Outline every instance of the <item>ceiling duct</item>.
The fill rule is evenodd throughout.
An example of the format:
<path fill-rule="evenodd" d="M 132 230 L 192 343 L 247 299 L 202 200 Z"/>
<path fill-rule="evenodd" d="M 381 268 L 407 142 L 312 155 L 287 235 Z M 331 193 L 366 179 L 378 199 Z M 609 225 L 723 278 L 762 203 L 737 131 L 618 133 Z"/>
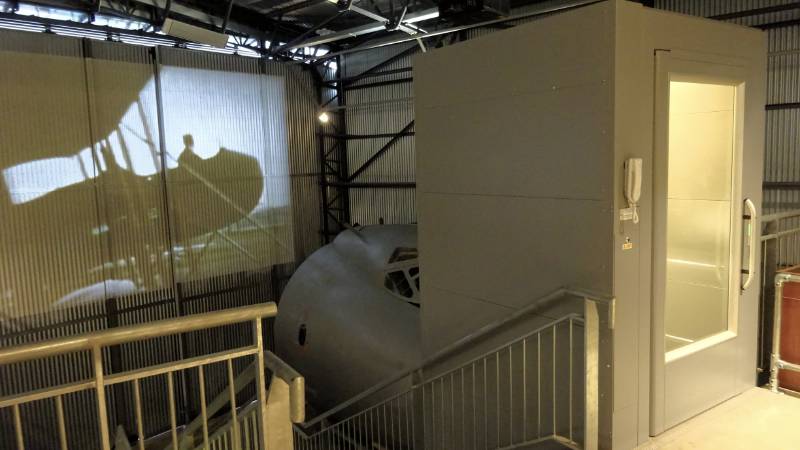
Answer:
<path fill-rule="evenodd" d="M 162 32 L 168 35 L 180 38 L 192 42 L 210 45 L 219 48 L 226 48 L 228 41 L 228 35 L 223 33 L 216 32 L 203 28 L 167 18 L 162 27 Z"/>

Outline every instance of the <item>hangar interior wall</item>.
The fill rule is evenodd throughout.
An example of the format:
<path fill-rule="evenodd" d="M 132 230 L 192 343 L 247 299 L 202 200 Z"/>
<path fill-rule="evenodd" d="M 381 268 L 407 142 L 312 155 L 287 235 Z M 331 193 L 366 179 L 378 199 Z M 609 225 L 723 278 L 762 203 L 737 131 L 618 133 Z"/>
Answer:
<path fill-rule="evenodd" d="M 278 293 L 295 266 L 319 246 L 317 167 L 314 155 L 316 102 L 313 79 L 303 68 L 242 57 L 161 47 L 155 48 L 4 30 L 0 34 L 0 83 L 7 87 L 0 95 L 0 149 L 0 261 L 5 268 L 0 281 L 0 347 L 278 299 Z M 114 372 L 240 346 L 249 341 L 249 328 L 229 327 L 107 349 L 107 365 Z M 90 371 L 89 354 L 76 354 L 34 363 L 0 367 L 0 396 L 79 379 Z M 89 448 L 96 439 L 83 431 L 81 410 L 91 410 L 91 392 L 66 398 L 74 448 Z M 163 404 L 167 384 L 162 380 L 145 387 L 149 434 L 159 432 L 169 421 Z M 113 421 L 131 430 L 134 422 L 113 404 L 129 400 L 130 392 L 118 389 L 109 393 Z M 53 423 L 54 411 L 36 404 L 26 410 L 26 424 Z M 225 387 L 225 367 L 217 367 L 207 374 L 208 394 L 214 396 Z M 11 439 L 14 435 L 9 411 L 0 416 L 0 436 Z M 198 407 L 197 399 L 180 397 L 179 410 L 188 413 Z M 36 442 L 34 448 L 54 448 L 56 443 Z M 25 436 L 37 437 L 35 430 L 25 430 Z"/>

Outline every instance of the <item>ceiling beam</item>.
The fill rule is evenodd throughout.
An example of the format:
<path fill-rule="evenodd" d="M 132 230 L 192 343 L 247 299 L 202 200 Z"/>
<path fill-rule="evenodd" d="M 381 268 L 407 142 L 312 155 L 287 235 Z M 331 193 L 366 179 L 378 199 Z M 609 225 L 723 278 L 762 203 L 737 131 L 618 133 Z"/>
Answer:
<path fill-rule="evenodd" d="M 356 27 L 346 30 L 312 38 L 305 40 L 285 49 L 287 50 L 305 47 L 313 47 L 355 37 L 362 35 L 386 30 L 385 25 L 379 22 Z M 405 24 L 421 22 L 438 17 L 438 8 L 432 8 L 414 13 L 407 14 L 404 20 Z M 425 33 L 419 33 L 414 36 L 423 36 Z"/>

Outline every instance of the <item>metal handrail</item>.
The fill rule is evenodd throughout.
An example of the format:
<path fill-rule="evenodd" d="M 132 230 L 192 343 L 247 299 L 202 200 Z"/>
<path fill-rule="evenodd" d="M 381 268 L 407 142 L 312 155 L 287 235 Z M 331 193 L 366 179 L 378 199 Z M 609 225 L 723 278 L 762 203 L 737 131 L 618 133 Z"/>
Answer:
<path fill-rule="evenodd" d="M 335 447 L 343 441 L 348 448 L 361 448 L 362 443 L 369 443 L 376 448 L 430 448 L 429 444 L 436 448 L 467 448 L 466 440 L 471 437 L 477 447 L 479 434 L 485 440 L 497 438 L 491 448 L 503 441 L 507 444 L 499 447 L 510 449 L 554 439 L 573 445 L 583 435 L 583 448 L 597 449 L 597 437 L 590 434 L 597 432 L 596 414 L 590 410 L 596 399 L 596 382 L 589 378 L 597 377 L 598 353 L 585 360 L 585 395 L 586 407 L 583 425 L 574 420 L 573 407 L 573 329 L 586 327 L 586 334 L 596 330 L 597 323 L 591 314 L 570 313 L 526 333 L 423 381 L 415 381 L 411 386 L 351 415 L 310 434 L 296 427 L 294 431 L 302 448 L 317 449 Z M 556 375 L 556 333 L 560 329 L 569 337 L 564 341 L 558 339 L 559 345 L 568 345 L 569 364 L 559 366 L 564 379 L 569 381 L 568 388 L 561 395 L 568 395 L 570 400 L 560 404 L 565 408 L 560 416 L 555 414 L 558 379 Z M 536 402 L 541 402 L 545 391 L 552 389 L 553 414 L 551 424 L 544 427 L 540 414 L 550 414 L 539 405 L 529 403 L 526 386 L 530 386 L 531 392 L 536 392 Z M 552 348 L 552 376 L 543 387 L 541 375 L 525 375 L 541 373 L 541 351 L 546 348 Z M 515 420 L 511 418 L 501 437 L 501 401 L 509 414 L 522 414 L 521 428 L 515 432 Z M 488 372 L 496 375 L 496 385 L 487 392 L 487 362 L 495 367 Z M 491 423 L 487 422 L 490 401 L 486 395 L 497 395 Z M 529 426 L 525 417 L 530 408 L 538 419 Z M 483 372 L 482 395 L 475 396 L 482 383 L 476 382 L 476 372 Z M 503 389 L 508 389 L 501 400 L 501 369 L 508 382 Z M 474 423 L 477 417 L 483 417 L 484 423 L 480 433 Z M 526 360 L 527 353 L 526 346 L 538 356 Z M 586 434 L 572 434 L 576 426 L 586 430 Z M 465 425 L 465 417 L 471 412 L 472 425 Z M 590 346 L 594 338 L 587 336 L 585 343 Z M 514 395 L 514 389 L 522 389 L 522 394 Z M 529 376 L 537 379 L 532 385 Z M 455 401 L 455 394 L 463 397 Z M 475 401 L 482 404 L 480 411 Z M 452 431 L 460 425 L 459 432 Z M 549 334 L 550 340 L 544 345 Z"/>
<path fill-rule="evenodd" d="M 800 210 L 791 210 L 764 215 L 761 219 L 761 260 L 760 269 L 762 274 L 759 296 L 759 309 L 760 313 L 758 357 L 758 373 L 766 375 L 766 379 L 760 376 L 759 383 L 768 383 L 771 378 L 772 360 L 772 345 L 771 338 L 773 334 L 772 323 L 775 314 L 772 309 L 775 304 L 774 298 L 776 283 L 776 274 L 781 270 L 800 264 Z"/>
<path fill-rule="evenodd" d="M 91 350 L 99 346 L 104 347 L 118 345 L 129 342 L 188 332 L 253 320 L 257 318 L 267 318 L 274 317 L 277 313 L 277 306 L 272 302 L 219 311 L 157 321 L 144 324 L 116 328 L 90 333 L 7 348 L 0 350 L 0 364 L 9 364 L 52 356 L 60 354 L 80 351 Z"/>
<path fill-rule="evenodd" d="M 111 449 L 105 390 L 106 386 L 124 382 L 132 382 L 133 387 L 139 450 L 143 450 L 146 437 L 143 432 L 143 421 L 140 380 L 159 375 L 167 375 L 167 381 L 172 444 L 173 448 L 178 448 L 178 438 L 173 375 L 176 371 L 194 368 L 198 370 L 203 417 L 204 441 L 208 443 L 207 417 L 205 408 L 203 370 L 205 365 L 217 362 L 226 362 L 230 389 L 234 390 L 233 360 L 246 356 L 254 356 L 256 361 L 257 400 L 260 406 L 259 426 L 261 430 L 259 447 L 267 448 L 265 404 L 267 400 L 264 379 L 265 365 L 264 344 L 262 336 L 262 319 L 276 316 L 277 308 L 273 302 L 159 321 L 19 346 L 0 350 L 0 364 L 11 364 L 80 351 L 90 351 L 92 355 L 93 378 L 76 382 L 0 398 L 0 408 L 8 407 L 12 408 L 16 441 L 19 449 L 24 449 L 24 440 L 20 405 L 36 400 L 53 399 L 56 406 L 60 446 L 62 450 L 67 449 L 63 403 L 63 395 L 86 390 L 94 390 L 96 395 L 98 425 L 102 450 Z M 119 374 L 104 375 L 102 348 L 120 344 L 238 323 L 253 322 L 254 343 L 249 346 L 166 364 L 151 366 Z M 236 408 L 235 394 L 230 394 L 230 402 L 234 420 Z M 234 441 L 238 442 L 238 429 L 234 427 Z"/>
<path fill-rule="evenodd" d="M 312 420 L 302 423 L 302 427 L 307 429 L 390 386 L 413 374 L 421 371 L 435 364 L 472 343 L 523 317 L 546 308 L 554 301 L 567 296 L 573 296 L 579 298 L 589 298 L 596 301 L 609 304 L 613 316 L 614 297 L 606 294 L 597 293 L 577 288 L 562 287 L 535 300 L 529 305 L 516 311 L 510 315 L 486 325 L 447 346 L 424 360 L 419 367 L 403 371 L 324 412 L 316 416 Z"/>
<path fill-rule="evenodd" d="M 290 416 L 292 423 L 302 423 L 305 419 L 305 380 L 302 375 L 272 352 L 268 351 L 264 354 L 265 366 L 277 377 L 283 380 L 289 385 Z"/>
<path fill-rule="evenodd" d="M 795 217 L 800 217 L 800 210 L 792 210 L 788 211 L 764 215 L 761 220 L 762 223 L 770 222 Z"/>
<path fill-rule="evenodd" d="M 301 423 L 305 417 L 305 381 L 303 376 L 276 355 L 270 351 L 264 351 L 264 365 L 276 377 L 284 381 L 290 386 L 289 399 L 290 419 L 292 423 Z M 234 379 L 234 387 L 233 392 L 237 394 L 256 378 L 256 362 L 253 362 Z M 230 400 L 230 391 L 223 391 L 206 406 L 205 417 L 212 416 L 222 409 Z M 186 425 L 179 436 L 178 448 L 183 448 L 189 437 L 200 428 L 206 418 L 199 416 Z M 170 450 L 174 447 L 170 444 L 165 450 Z"/>

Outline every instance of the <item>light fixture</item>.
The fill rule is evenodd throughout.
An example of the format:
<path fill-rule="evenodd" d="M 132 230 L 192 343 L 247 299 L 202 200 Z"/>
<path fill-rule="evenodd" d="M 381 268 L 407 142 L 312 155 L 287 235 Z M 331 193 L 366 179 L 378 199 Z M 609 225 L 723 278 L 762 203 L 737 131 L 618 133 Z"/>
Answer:
<path fill-rule="evenodd" d="M 319 121 L 324 124 L 328 123 L 330 119 L 330 118 L 329 114 L 325 111 L 322 111 L 318 116 Z"/>

